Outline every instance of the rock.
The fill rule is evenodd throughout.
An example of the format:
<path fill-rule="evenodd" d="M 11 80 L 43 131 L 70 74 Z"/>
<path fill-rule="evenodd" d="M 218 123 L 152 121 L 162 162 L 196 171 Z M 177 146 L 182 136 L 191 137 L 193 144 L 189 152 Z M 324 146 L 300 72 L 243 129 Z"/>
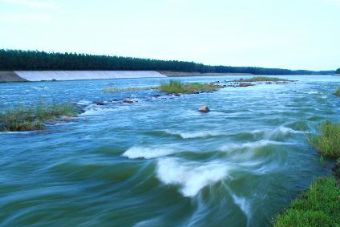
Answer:
<path fill-rule="evenodd" d="M 206 113 L 210 111 L 210 110 L 207 106 L 203 105 L 199 107 L 198 111 L 204 113 Z"/>
<path fill-rule="evenodd" d="M 127 98 L 126 97 L 123 101 L 123 103 L 126 103 L 131 104 L 135 102 L 134 100 Z"/>
<path fill-rule="evenodd" d="M 102 101 L 94 101 L 94 104 L 99 105 L 104 105 L 106 104 Z"/>
<path fill-rule="evenodd" d="M 254 86 L 254 84 L 250 83 L 241 83 L 240 82 L 239 87 L 245 87 Z"/>

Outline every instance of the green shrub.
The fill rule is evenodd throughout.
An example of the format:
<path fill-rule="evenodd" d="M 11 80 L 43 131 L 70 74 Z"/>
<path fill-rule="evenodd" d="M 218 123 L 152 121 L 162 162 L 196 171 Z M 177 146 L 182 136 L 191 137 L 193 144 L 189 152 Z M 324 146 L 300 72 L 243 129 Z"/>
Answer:
<path fill-rule="evenodd" d="M 161 84 L 159 88 L 160 91 L 165 92 L 171 94 L 181 94 L 179 93 L 187 94 L 191 94 L 199 92 L 209 92 L 218 90 L 221 86 L 215 84 L 207 83 L 183 83 L 179 81 L 170 80 L 169 82 Z"/>
<path fill-rule="evenodd" d="M 309 137 L 309 141 L 314 148 L 324 157 L 332 158 L 336 158 L 340 157 L 340 124 L 335 124 L 328 121 L 324 122 L 320 125 L 320 134 L 318 135 Z"/>
<path fill-rule="evenodd" d="M 339 96 L 340 96 L 340 87 L 338 89 L 337 87 L 336 93 L 335 91 L 334 95 Z"/>
<path fill-rule="evenodd" d="M 35 130 L 44 129 L 44 121 L 52 120 L 64 116 L 75 116 L 77 113 L 75 106 L 71 104 L 56 104 L 46 105 L 40 104 L 35 107 L 18 107 L 8 110 L 4 112 L 0 113 L 0 131 L 22 131 Z"/>
<path fill-rule="evenodd" d="M 287 82 L 292 80 L 290 80 L 279 78 L 273 77 L 257 76 L 258 77 L 254 77 L 247 79 L 243 79 L 235 80 L 232 82 Z"/>
<path fill-rule="evenodd" d="M 335 227 L 340 226 L 340 189 L 337 185 L 336 181 L 334 177 L 327 177 L 323 178 L 320 178 L 315 181 L 306 192 L 303 193 L 300 197 L 293 201 L 290 207 L 284 212 L 277 217 L 274 221 L 274 227 Z"/>

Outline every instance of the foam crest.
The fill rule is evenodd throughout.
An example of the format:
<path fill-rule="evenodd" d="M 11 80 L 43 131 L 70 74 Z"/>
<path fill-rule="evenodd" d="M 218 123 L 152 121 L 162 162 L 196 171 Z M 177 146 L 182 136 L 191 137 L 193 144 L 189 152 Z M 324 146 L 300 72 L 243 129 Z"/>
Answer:
<path fill-rule="evenodd" d="M 183 139 L 189 139 L 200 138 L 204 138 L 218 136 L 224 135 L 223 133 L 216 131 L 208 131 L 190 132 L 184 132 L 176 131 L 166 130 L 165 132 L 172 135 L 176 135 L 181 137 Z"/>
<path fill-rule="evenodd" d="M 157 171 L 156 175 L 164 184 L 177 185 L 181 186 L 180 192 L 186 197 L 193 197 L 198 194 L 200 190 L 209 185 L 217 182 L 228 176 L 228 169 L 225 164 L 219 163 L 209 163 L 204 165 L 200 164 L 192 163 L 186 163 L 177 159 L 171 158 L 159 160 L 157 164 Z"/>
<path fill-rule="evenodd" d="M 176 151 L 175 149 L 169 148 L 149 147 L 135 146 L 133 147 L 132 147 L 123 153 L 122 156 L 132 159 L 136 159 L 140 158 L 149 159 L 156 158 L 169 155 L 175 153 Z"/>
<path fill-rule="evenodd" d="M 245 143 L 241 144 L 237 144 L 231 143 L 232 144 L 223 145 L 220 150 L 223 151 L 231 151 L 245 149 L 254 149 L 267 146 L 270 145 L 277 145 L 288 144 L 286 143 L 280 142 L 268 140 L 260 140 L 258 141 Z"/>

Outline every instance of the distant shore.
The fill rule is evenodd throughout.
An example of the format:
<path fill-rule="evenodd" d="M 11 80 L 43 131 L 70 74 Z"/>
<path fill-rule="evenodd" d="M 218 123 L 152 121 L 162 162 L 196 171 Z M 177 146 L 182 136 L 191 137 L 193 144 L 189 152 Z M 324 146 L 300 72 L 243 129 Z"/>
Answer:
<path fill-rule="evenodd" d="M 95 71 L 97 70 L 89 71 L 64 71 L 59 71 L 0 71 L 0 82 L 24 82 L 31 81 L 29 82 L 38 81 L 54 81 L 77 80 L 84 80 L 107 79 L 119 79 L 148 78 L 176 77 L 204 76 L 251 76 L 254 74 L 244 73 L 211 73 L 189 72 L 183 72 L 161 71 Z"/>
<path fill-rule="evenodd" d="M 246 75 L 251 75 L 253 74 L 245 73 L 209 73 L 191 72 L 182 72 L 164 71 L 160 71 L 160 73 L 167 76 L 168 77 L 178 77 L 195 76 L 213 76 L 230 75 L 241 75 L 239 76 Z"/>
<path fill-rule="evenodd" d="M 76 80 L 106 79 L 143 78 L 151 78 L 174 77 L 201 76 L 211 76 L 234 75 L 250 75 L 252 74 L 239 73 L 210 73 L 188 72 L 153 71 L 0 71 L 0 82 L 9 82 L 40 81 L 53 81 Z"/>

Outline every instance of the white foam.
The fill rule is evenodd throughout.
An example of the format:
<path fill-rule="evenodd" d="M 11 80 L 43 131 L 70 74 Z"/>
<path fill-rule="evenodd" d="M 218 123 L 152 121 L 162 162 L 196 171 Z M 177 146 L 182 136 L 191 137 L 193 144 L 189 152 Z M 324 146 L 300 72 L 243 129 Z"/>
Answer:
<path fill-rule="evenodd" d="M 240 209 L 245 215 L 247 218 L 247 226 L 249 226 L 249 222 L 251 217 L 251 207 L 249 202 L 246 198 L 237 196 L 235 194 L 231 193 L 232 199 L 233 197 L 234 202 Z"/>
<path fill-rule="evenodd" d="M 166 130 L 165 132 L 172 135 L 177 135 L 181 137 L 182 139 L 186 139 L 203 138 L 216 136 L 225 135 L 221 132 L 215 131 L 208 131 L 190 132 L 182 132 L 178 131 Z"/>
<path fill-rule="evenodd" d="M 83 113 L 79 115 L 84 116 L 89 116 L 98 115 L 109 112 L 115 111 L 115 109 L 113 108 L 106 107 L 95 104 L 91 104 L 87 106 L 86 106 Z"/>
<path fill-rule="evenodd" d="M 289 144 L 287 143 L 280 142 L 269 140 L 258 140 L 260 141 L 251 142 L 240 144 L 231 143 L 226 145 L 224 145 L 219 149 L 222 151 L 229 151 L 245 149 L 253 149 L 270 145 L 276 145 Z"/>
<path fill-rule="evenodd" d="M 89 105 L 92 103 L 92 102 L 88 100 L 81 100 L 76 103 L 79 105 L 86 105 L 84 106 Z"/>
<path fill-rule="evenodd" d="M 197 163 L 192 163 L 184 162 L 174 158 L 169 158 L 158 160 L 156 176 L 165 184 L 179 185 L 181 187 L 180 191 L 184 196 L 189 197 L 193 197 L 198 194 L 198 192 L 206 186 L 217 182 L 228 176 L 228 169 L 226 165 L 221 163 L 209 163 L 204 165 Z"/>
<path fill-rule="evenodd" d="M 298 131 L 284 126 L 281 126 L 279 127 L 273 132 L 278 133 L 282 133 L 284 135 L 290 134 L 294 134 L 303 133 L 302 131 Z"/>
<path fill-rule="evenodd" d="M 156 158 L 166 156 L 172 154 L 176 152 L 176 150 L 171 148 L 167 148 L 161 147 L 163 148 L 157 147 L 147 147 L 135 146 L 133 147 L 132 147 L 123 153 L 122 156 L 127 157 L 131 159 L 143 158 L 146 159 Z"/>

